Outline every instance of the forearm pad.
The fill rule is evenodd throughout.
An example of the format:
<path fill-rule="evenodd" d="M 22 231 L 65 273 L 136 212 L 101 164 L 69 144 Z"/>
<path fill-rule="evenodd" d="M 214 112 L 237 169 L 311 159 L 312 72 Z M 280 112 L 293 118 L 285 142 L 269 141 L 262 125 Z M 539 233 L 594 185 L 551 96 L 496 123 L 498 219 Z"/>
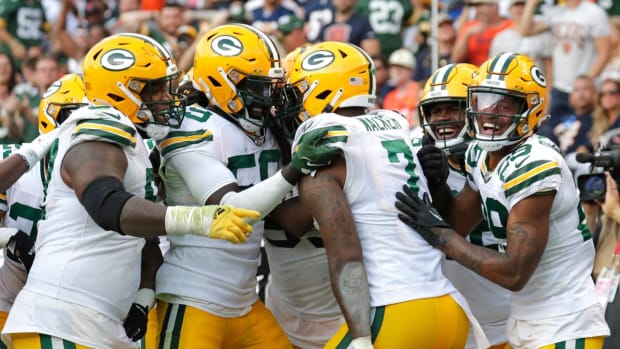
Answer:
<path fill-rule="evenodd" d="M 260 216 L 254 222 L 262 220 L 266 216 L 278 205 L 279 205 L 286 196 L 295 186 L 290 184 L 283 176 L 280 170 L 277 173 L 267 179 L 240 192 L 230 192 L 223 196 L 220 202 L 221 205 L 229 205 L 235 207 L 241 207 L 258 211 L 260 212 Z"/>
<path fill-rule="evenodd" d="M 125 204 L 133 195 L 126 191 L 123 184 L 118 178 L 110 176 L 103 176 L 95 179 L 89 184 L 82 194 L 81 202 L 91 218 L 103 229 L 114 231 L 124 235 L 120 226 L 120 218 L 122 210 Z"/>

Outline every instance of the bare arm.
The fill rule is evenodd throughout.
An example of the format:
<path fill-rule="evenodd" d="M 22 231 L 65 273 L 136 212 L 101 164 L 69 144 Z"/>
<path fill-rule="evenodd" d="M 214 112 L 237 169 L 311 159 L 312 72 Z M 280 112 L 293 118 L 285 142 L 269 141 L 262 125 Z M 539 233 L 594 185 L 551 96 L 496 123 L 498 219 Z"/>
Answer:
<path fill-rule="evenodd" d="M 342 188 L 346 174 L 346 168 L 344 160 L 340 158 L 327 169 L 318 171 L 316 177 L 307 176 L 302 178 L 300 184 L 300 196 L 302 201 L 317 221 L 320 227 L 320 233 L 326 248 L 332 288 L 345 318 L 352 338 L 356 338 L 370 336 L 370 298 L 366 274 L 363 264 L 361 244 L 359 240 L 350 207 Z"/>
<path fill-rule="evenodd" d="M 541 33 L 549 29 L 549 27 L 546 23 L 539 21 L 534 21 L 534 14 L 538 5 L 541 0 L 526 0 L 526 4 L 524 10 L 521 20 L 515 23 L 515 29 L 520 35 L 525 36 L 535 35 L 536 34 Z"/>
<path fill-rule="evenodd" d="M 127 168 L 127 159 L 121 148 L 114 144 L 102 142 L 85 142 L 76 145 L 68 151 L 62 162 L 61 169 L 62 178 L 66 184 L 74 190 L 78 198 L 82 199 L 82 194 L 91 182 L 99 177 L 108 176 L 115 177 L 122 182 Z M 154 237 L 165 234 L 165 215 L 166 207 L 133 195 L 125 204 L 120 215 L 120 225 L 124 233 L 136 236 L 149 237 Z"/>
<path fill-rule="evenodd" d="M 310 212 L 303 205 L 299 197 L 295 197 L 284 202 L 279 205 L 270 213 L 269 217 L 281 227 L 285 231 L 297 237 L 300 237 L 309 231 L 313 225 L 313 218 Z"/>
<path fill-rule="evenodd" d="M 15 183 L 28 169 L 24 160 L 21 156 L 17 155 L 11 155 L 0 163 L 0 191 L 5 191 Z"/>
<path fill-rule="evenodd" d="M 440 229 L 439 235 L 449 242 L 441 248 L 444 253 L 468 268 L 499 285 L 513 291 L 519 291 L 525 286 L 536 269 L 547 244 L 549 229 L 550 214 L 555 192 L 551 192 L 547 194 L 531 196 L 517 203 L 509 213 L 506 230 L 507 247 L 504 254 L 493 250 L 471 244 L 450 229 Z"/>
<path fill-rule="evenodd" d="M 142 251 L 141 272 L 140 289 L 144 288 L 155 289 L 155 280 L 156 274 L 163 261 L 163 257 L 161 253 L 161 249 L 159 247 L 159 238 L 150 238 L 152 239 L 147 239 Z"/>

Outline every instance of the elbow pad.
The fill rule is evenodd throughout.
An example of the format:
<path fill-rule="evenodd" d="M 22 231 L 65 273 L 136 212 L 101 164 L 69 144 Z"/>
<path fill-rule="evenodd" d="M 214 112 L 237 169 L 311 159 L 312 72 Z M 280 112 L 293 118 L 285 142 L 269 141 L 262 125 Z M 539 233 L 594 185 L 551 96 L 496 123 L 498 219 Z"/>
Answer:
<path fill-rule="evenodd" d="M 120 225 L 120 215 L 125 204 L 133 195 L 125 191 L 124 185 L 118 178 L 110 176 L 104 176 L 97 178 L 90 183 L 84 191 L 80 201 L 92 219 L 103 229 L 108 230 L 115 231 L 123 235 Z"/>

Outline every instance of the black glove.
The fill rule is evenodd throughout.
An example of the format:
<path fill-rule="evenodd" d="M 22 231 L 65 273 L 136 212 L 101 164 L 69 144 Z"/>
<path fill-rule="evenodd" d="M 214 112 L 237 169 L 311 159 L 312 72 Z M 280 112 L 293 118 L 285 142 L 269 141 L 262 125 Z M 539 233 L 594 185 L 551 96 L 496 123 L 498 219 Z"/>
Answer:
<path fill-rule="evenodd" d="M 397 200 L 395 204 L 396 208 L 401 212 L 398 216 L 401 221 L 418 232 L 432 247 L 442 247 L 446 245 L 447 241 L 432 231 L 432 228 L 451 228 L 439 214 L 435 208 L 430 205 L 428 195 L 424 193 L 424 201 L 420 200 L 414 192 L 410 189 L 408 185 L 403 185 L 404 193 L 400 192 L 396 193 Z"/>
<path fill-rule="evenodd" d="M 427 180 L 428 184 L 430 190 L 434 191 L 444 186 L 446 183 L 449 173 L 449 166 L 447 157 L 443 150 L 433 145 L 424 145 L 417 153 L 418 160 L 419 160 L 424 174 Z"/>
<path fill-rule="evenodd" d="M 22 231 L 18 231 L 17 233 L 10 238 L 7 244 L 8 250 L 13 257 L 23 264 L 28 273 L 32 266 L 35 256 L 34 245 L 34 241 L 29 235 Z"/>
<path fill-rule="evenodd" d="M 128 314 L 123 324 L 125 331 L 127 336 L 134 341 L 140 340 L 146 334 L 147 326 L 148 314 L 149 308 L 137 303 L 132 303 Z"/>

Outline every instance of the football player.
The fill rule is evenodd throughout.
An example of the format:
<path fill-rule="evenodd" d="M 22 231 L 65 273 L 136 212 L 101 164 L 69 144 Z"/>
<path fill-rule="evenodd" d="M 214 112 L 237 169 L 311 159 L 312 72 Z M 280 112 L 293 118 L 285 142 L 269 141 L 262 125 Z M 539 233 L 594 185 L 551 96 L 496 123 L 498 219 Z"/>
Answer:
<path fill-rule="evenodd" d="M 8 243 L 8 249 L 4 249 L 4 262 L 0 268 L 0 328 L 3 327 L 16 296 L 25 283 L 27 274 L 32 264 L 34 256 L 34 243 L 37 233 L 37 223 L 42 217 L 42 208 L 44 196 L 44 187 L 46 171 L 45 164 L 38 161 L 33 167 L 32 171 L 27 172 L 0 197 L 0 209 L 4 218 L 4 224 L 7 228 L 1 228 L 0 243 L 3 247 Z M 82 80 L 77 74 L 68 74 L 51 85 L 43 96 L 39 108 L 39 133 L 44 134 L 49 133 L 68 117 L 72 111 L 78 108 L 82 105 L 85 94 Z M 12 147 L 3 148 L 3 156 L 10 154 Z"/>
<path fill-rule="evenodd" d="M 58 127 L 59 133 L 45 198 L 45 216 L 38 226 L 36 255 L 26 283 L 16 298 L 4 328 L 3 339 L 15 348 L 38 348 L 57 345 L 100 348 L 135 348 L 135 344 L 126 336 L 123 322 L 132 303 L 138 295 L 147 310 L 155 299 L 153 291 L 138 292 L 141 254 L 146 237 L 179 234 L 196 234 L 238 243 L 245 241 L 252 228 L 242 218 L 257 217 L 254 211 L 221 206 L 188 207 L 184 206 L 167 207 L 150 201 L 156 194 L 151 167 L 142 135 L 159 138 L 182 121 L 184 101 L 170 94 L 171 83 L 179 77 L 176 65 L 165 49 L 152 39 L 141 35 L 125 33 L 111 36 L 94 45 L 83 60 L 84 84 L 88 105 L 76 110 Z"/>
<path fill-rule="evenodd" d="M 464 347 L 469 327 L 467 303 L 441 271 L 442 256 L 417 235 L 407 233 L 407 227 L 396 219 L 397 212 L 393 207 L 396 193 L 404 184 L 416 191 L 426 186 L 417 172 L 417 163 L 409 136 L 409 127 L 405 117 L 393 111 L 381 110 L 366 113 L 374 105 L 375 87 L 373 61 L 365 52 L 355 45 L 339 42 L 325 42 L 311 46 L 294 63 L 288 79 L 303 97 L 303 111 L 300 117 L 306 121 L 298 127 L 293 148 L 312 132 L 327 131 L 325 141 L 341 149 L 342 156 L 335 159 L 329 166 L 301 179 L 299 189 L 301 201 L 317 222 L 327 253 L 331 285 L 346 322 L 327 343 L 325 348 L 455 348 Z"/>
<path fill-rule="evenodd" d="M 438 179 L 429 185 L 433 202 L 446 221 L 425 201 L 420 200 L 415 193 L 405 187 L 406 195 L 399 193 L 397 206 L 402 212 L 399 218 L 414 229 L 434 247 L 471 270 L 511 291 L 511 310 L 507 322 L 507 340 L 511 348 L 549 348 L 568 347 L 601 348 L 604 336 L 609 334 L 602 308 L 596 299 L 591 273 L 594 255 L 594 246 L 580 205 L 578 193 L 571 172 L 557 148 L 548 139 L 535 134 L 544 116 L 547 99 L 545 76 L 528 56 L 512 53 L 502 53 L 489 59 L 481 65 L 468 89 L 468 118 L 475 140 L 469 147 L 465 158 L 467 181 L 458 195 L 453 197 L 446 183 L 445 157 L 422 162 L 424 171 L 436 175 Z M 470 243 L 461 236 L 473 230 L 484 218 L 488 221 L 490 230 L 496 238 L 505 241 L 505 251 L 497 251 Z"/>
<path fill-rule="evenodd" d="M 279 54 L 272 40 L 263 32 L 244 24 L 228 24 L 213 28 L 200 38 L 196 50 L 193 69 L 193 84 L 208 98 L 208 109 L 195 104 L 187 108 L 185 117 L 179 129 L 171 132 L 158 143 L 163 158 L 161 172 L 168 203 L 190 205 L 220 204 L 247 207 L 261 212 L 260 220 L 270 213 L 292 189 L 303 171 L 309 172 L 311 164 L 321 164 L 321 159 L 298 149 L 291 162 L 282 168 L 282 151 L 269 127 L 274 121 L 273 111 L 284 76 Z M 256 276 L 264 223 L 255 219 L 254 232 L 245 244 L 239 245 L 192 236 L 169 237 L 170 247 L 159 270 L 156 281 L 158 317 L 161 323 L 160 348 L 194 348 L 196 343 L 209 348 L 290 348 L 291 344 L 271 313 L 258 298 L 256 291 Z M 291 228 L 308 230 L 312 223 L 311 216 L 307 215 L 287 215 Z M 327 148 L 327 153 L 336 155 L 337 149 Z"/>
<path fill-rule="evenodd" d="M 422 163 L 447 155 L 449 170 L 447 183 L 453 194 L 459 193 L 465 183 L 465 152 L 471 140 L 466 123 L 466 110 L 467 88 L 473 81 L 473 74 L 478 70 L 476 66 L 465 63 L 445 65 L 433 73 L 425 85 L 419 107 L 420 124 L 423 128 L 425 137 L 435 146 L 424 146 L 422 139 L 414 140 L 416 154 Z M 506 341 L 505 326 L 510 308 L 509 302 L 510 292 L 452 260 L 445 260 L 443 266 L 443 272 L 468 301 L 473 313 L 480 323 L 493 348 L 504 348 Z M 487 222 L 483 220 L 467 237 L 471 243 L 498 251 L 504 251 L 505 247 L 504 241 L 495 237 L 489 230 Z M 471 349 L 476 347 L 473 336 L 469 334 L 466 348 Z M 426 181 L 431 182 L 438 178 L 436 173 L 425 173 Z"/>
<path fill-rule="evenodd" d="M 286 212 L 282 210 L 276 210 L 265 221 L 264 245 L 271 272 L 265 291 L 265 305 L 271 311 L 290 339 L 294 348 L 321 349 L 344 321 L 340 309 L 329 284 L 329 272 L 325 248 L 317 229 L 313 227 L 308 231 L 295 234 L 274 224 L 273 221 L 278 219 L 277 215 L 299 215 L 299 211 Z M 284 135 L 288 142 L 292 143 L 295 132 L 300 123 L 299 117 L 302 107 L 301 96 L 293 86 L 287 85 L 282 91 L 278 113 L 277 127 Z M 310 46 L 306 45 L 288 53 L 283 62 L 285 73 L 288 77 L 295 59 Z M 298 192 L 296 187 L 293 194 L 286 199 L 298 200 Z"/>

